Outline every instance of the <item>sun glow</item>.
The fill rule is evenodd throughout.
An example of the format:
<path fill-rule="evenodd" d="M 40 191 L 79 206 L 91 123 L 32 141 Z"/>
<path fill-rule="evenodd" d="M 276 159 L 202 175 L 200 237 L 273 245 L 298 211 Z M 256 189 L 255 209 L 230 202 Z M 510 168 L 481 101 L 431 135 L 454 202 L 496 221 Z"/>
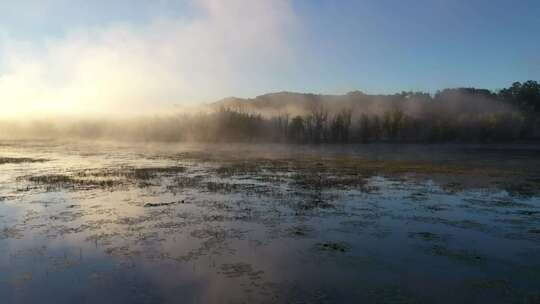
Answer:
<path fill-rule="evenodd" d="M 233 0 L 224 5 L 214 0 L 199 0 L 192 2 L 198 13 L 194 18 L 157 18 L 144 25 L 115 24 L 98 28 L 82 29 L 72 29 L 62 37 L 36 42 L 22 41 L 0 34 L 0 94 L 1 116 L 39 116 L 45 113 L 64 114 L 137 114 L 169 110 L 178 104 L 208 101 L 227 95 L 228 88 L 234 86 L 236 70 L 255 68 L 262 63 L 283 62 L 290 52 L 290 43 L 286 43 L 292 28 L 292 10 L 287 0 L 273 2 Z M 257 15 L 257 27 L 250 26 L 250 19 Z"/>

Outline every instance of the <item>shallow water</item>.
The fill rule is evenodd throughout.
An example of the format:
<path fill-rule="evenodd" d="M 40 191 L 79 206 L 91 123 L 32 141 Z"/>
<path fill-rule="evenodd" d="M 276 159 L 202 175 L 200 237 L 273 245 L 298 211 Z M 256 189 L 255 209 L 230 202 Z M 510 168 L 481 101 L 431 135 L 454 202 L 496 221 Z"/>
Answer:
<path fill-rule="evenodd" d="M 124 303 L 540 303 L 540 151 L 534 147 L 454 146 L 377 146 L 318 147 L 271 145 L 141 145 L 39 141 L 0 141 L 0 303 L 95 303 L 99 301 Z"/>

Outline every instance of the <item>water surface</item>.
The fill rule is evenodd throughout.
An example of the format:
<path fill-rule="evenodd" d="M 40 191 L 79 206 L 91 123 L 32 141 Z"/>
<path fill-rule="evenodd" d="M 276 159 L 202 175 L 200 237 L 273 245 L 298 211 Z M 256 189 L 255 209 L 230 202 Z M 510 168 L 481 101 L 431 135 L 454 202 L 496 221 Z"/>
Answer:
<path fill-rule="evenodd" d="M 406 146 L 379 145 L 318 147 L 274 145 L 146 145 L 41 141 L 2 141 L 0 147 L 0 303 L 95 303 L 99 301 L 124 303 L 540 303 L 540 150 L 530 146 Z"/>

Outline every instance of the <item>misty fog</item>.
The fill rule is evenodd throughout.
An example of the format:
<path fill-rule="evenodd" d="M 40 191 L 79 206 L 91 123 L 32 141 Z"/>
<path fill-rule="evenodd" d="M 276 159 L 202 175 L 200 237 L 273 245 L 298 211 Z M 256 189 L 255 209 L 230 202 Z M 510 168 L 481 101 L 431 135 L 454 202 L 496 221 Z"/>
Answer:
<path fill-rule="evenodd" d="M 61 116 L 54 117 L 6 119 L 1 121 L 0 135 L 5 138 L 101 139 L 135 141 L 198 142 L 275 142 L 310 143 L 389 142 L 493 142 L 533 138 L 538 135 L 538 119 L 535 108 L 529 111 L 535 101 L 534 96 L 524 100 L 518 100 L 507 92 L 514 90 L 516 96 L 531 85 L 536 85 L 536 95 L 540 91 L 537 82 L 529 82 L 496 92 L 470 88 L 442 90 L 433 95 L 420 92 L 404 92 L 392 95 L 370 95 L 357 91 L 342 95 L 321 95 L 284 92 L 263 95 L 252 99 L 228 98 L 209 104 L 180 108 L 165 114 L 135 115 L 118 112 L 99 118 L 95 115 Z"/>

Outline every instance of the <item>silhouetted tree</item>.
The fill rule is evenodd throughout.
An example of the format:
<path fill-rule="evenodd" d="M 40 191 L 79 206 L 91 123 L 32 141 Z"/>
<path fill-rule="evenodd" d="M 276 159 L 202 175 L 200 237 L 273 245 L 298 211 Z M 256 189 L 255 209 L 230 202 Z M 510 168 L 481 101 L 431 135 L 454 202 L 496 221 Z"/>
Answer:
<path fill-rule="evenodd" d="M 295 116 L 291 121 L 289 128 L 289 140 L 293 142 L 300 143 L 304 142 L 304 141 L 306 134 L 305 135 L 304 119 L 300 116 Z"/>

